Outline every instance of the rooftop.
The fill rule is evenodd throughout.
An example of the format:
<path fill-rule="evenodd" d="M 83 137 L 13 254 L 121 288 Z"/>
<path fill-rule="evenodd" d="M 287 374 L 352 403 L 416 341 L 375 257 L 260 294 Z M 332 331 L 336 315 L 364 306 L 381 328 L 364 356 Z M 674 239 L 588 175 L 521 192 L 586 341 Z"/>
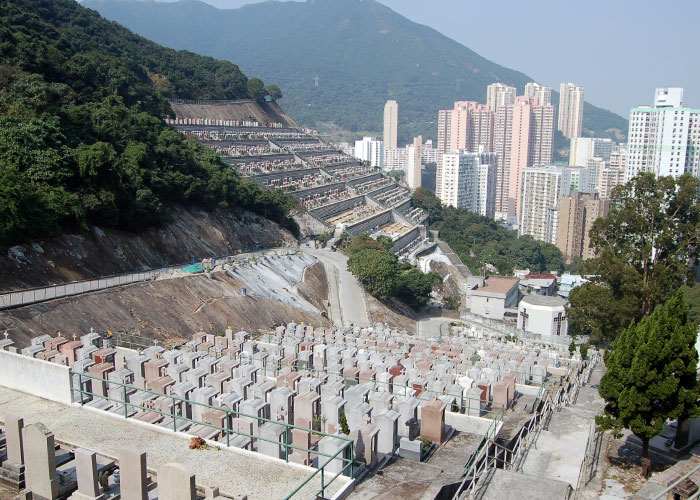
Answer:
<path fill-rule="evenodd" d="M 498 293 L 507 294 L 513 287 L 517 286 L 519 282 L 519 278 L 493 277 L 488 277 L 485 286 L 477 290 L 478 292 L 493 293 Z"/>
<path fill-rule="evenodd" d="M 564 306 L 567 301 L 562 298 L 553 296 L 533 295 L 526 295 L 520 302 L 532 305 L 547 306 L 555 307 L 558 306 Z"/>

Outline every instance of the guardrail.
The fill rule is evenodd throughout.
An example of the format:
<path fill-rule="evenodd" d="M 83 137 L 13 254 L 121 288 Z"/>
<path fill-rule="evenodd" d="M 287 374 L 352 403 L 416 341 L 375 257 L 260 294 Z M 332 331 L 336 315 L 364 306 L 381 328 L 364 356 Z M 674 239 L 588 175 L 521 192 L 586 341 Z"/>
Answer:
<path fill-rule="evenodd" d="M 183 263 L 144 271 L 119 275 L 112 275 L 91 279 L 65 283 L 46 287 L 31 288 L 0 293 L 0 309 L 7 309 L 90 292 L 102 290 L 114 287 L 155 280 L 159 277 L 179 271 L 191 264 Z M 262 251 L 211 257 L 214 260 L 220 260 L 229 261 L 277 251 L 283 251 L 284 249 Z"/>
<path fill-rule="evenodd" d="M 349 477 L 352 478 L 354 473 L 354 452 L 353 439 L 336 434 L 331 434 L 290 424 L 283 421 L 275 421 L 257 416 L 181 398 L 175 395 L 169 395 L 127 384 L 98 377 L 81 372 L 69 371 L 70 376 L 79 378 L 77 386 L 70 389 L 76 395 L 81 406 L 95 399 L 106 401 L 117 404 L 116 411 L 123 411 L 122 416 L 126 419 L 133 418 L 137 413 L 131 414 L 134 409 L 172 419 L 172 431 L 181 432 L 182 426 L 178 426 L 178 422 L 203 426 L 218 431 L 222 440 L 216 442 L 231 447 L 231 436 L 240 436 L 250 439 L 251 444 L 261 441 L 284 447 L 285 462 L 289 462 L 290 450 L 298 450 L 319 457 L 319 467 L 284 499 L 287 500 L 294 497 L 315 477 L 320 473 L 321 487 L 312 498 L 324 498 L 326 490 L 334 480 L 349 469 Z M 291 431 L 295 429 L 303 430 L 319 436 L 337 439 L 346 442 L 333 456 L 316 450 L 300 447 L 292 444 Z M 271 423 L 284 426 L 284 441 L 272 440 L 230 428 L 231 418 L 246 417 L 260 422 Z M 197 406 L 209 410 L 217 410 L 225 413 L 224 426 L 219 426 L 190 418 L 182 414 L 186 409 L 185 405 Z M 140 393 L 150 394 L 156 398 L 164 398 L 170 401 L 171 412 L 129 402 L 129 391 L 133 391 L 132 395 Z M 108 388 L 117 387 L 122 388 L 120 400 L 85 389 L 89 381 L 92 390 L 92 381 L 108 384 Z M 334 474 L 327 483 L 325 468 L 334 460 L 339 460 L 345 464 L 340 471 Z M 320 465 L 321 457 L 327 457 L 327 461 Z"/>

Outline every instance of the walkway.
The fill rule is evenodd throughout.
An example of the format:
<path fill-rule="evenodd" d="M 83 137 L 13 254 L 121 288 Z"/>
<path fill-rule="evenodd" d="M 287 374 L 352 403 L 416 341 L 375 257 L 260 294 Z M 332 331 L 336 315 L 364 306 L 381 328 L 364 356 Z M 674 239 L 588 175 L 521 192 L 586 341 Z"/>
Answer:
<path fill-rule="evenodd" d="M 333 252 L 328 249 L 318 249 L 302 248 L 303 252 L 311 254 L 324 263 L 329 280 L 329 297 L 331 313 L 334 324 L 344 325 L 351 322 L 355 325 L 367 326 L 371 325 L 365 294 L 356 278 L 347 270 L 347 256 L 339 252 Z M 333 302 L 339 302 L 340 308 L 336 313 L 336 307 Z M 340 314 L 340 318 L 335 317 Z"/>
<path fill-rule="evenodd" d="M 59 404 L 5 388 L 0 386 L 0 419 L 4 420 L 6 415 L 11 414 L 23 417 L 25 425 L 38 422 L 45 424 L 54 433 L 56 440 L 71 446 L 86 448 L 111 458 L 117 458 L 120 447 L 129 446 L 147 453 L 148 468 L 157 472 L 158 468 L 168 462 L 180 463 L 196 474 L 196 484 L 203 486 L 218 486 L 221 492 L 232 496 L 246 494 L 250 500 L 259 499 L 282 499 L 313 473 L 313 469 L 293 464 L 287 464 L 252 452 L 210 449 L 206 450 L 189 450 L 189 437 L 166 431 L 155 430 L 153 426 L 126 420 L 97 410 Z M 294 498 L 305 499 L 314 498 L 315 493 L 320 489 L 320 475 L 316 475 Z M 347 482 L 344 477 L 333 482 L 326 494 L 330 498 Z"/>
<path fill-rule="evenodd" d="M 568 407 L 562 407 L 560 411 L 553 414 L 547 430 L 542 431 L 537 441 L 529 451 L 522 469 L 525 474 L 569 483 L 575 490 L 584 459 L 589 435 L 594 418 L 598 410 L 603 404 L 603 400 L 598 393 L 598 385 L 602 376 L 605 372 L 604 362 L 600 361 L 594 369 L 589 383 L 580 388 L 576 404 Z"/>

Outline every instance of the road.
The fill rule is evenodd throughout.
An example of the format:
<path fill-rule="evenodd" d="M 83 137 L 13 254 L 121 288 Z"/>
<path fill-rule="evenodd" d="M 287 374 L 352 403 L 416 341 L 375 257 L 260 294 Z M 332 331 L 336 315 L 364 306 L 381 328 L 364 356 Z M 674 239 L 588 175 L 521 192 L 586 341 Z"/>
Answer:
<path fill-rule="evenodd" d="M 302 247 L 302 251 L 316 257 L 325 265 L 329 284 L 329 297 L 331 318 L 336 326 L 343 326 L 349 324 L 364 326 L 369 326 L 371 322 L 368 314 L 366 296 L 359 283 L 347 269 L 347 256 L 339 252 L 333 252 L 328 249 L 314 249 Z"/>

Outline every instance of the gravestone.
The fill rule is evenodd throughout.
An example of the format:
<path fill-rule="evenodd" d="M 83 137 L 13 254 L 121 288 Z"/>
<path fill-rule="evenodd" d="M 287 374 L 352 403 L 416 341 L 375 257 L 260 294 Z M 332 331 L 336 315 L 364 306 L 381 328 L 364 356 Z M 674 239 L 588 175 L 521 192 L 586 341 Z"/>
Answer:
<path fill-rule="evenodd" d="M 158 498 L 165 500 L 196 500 L 195 485 L 195 475 L 189 472 L 183 465 L 175 463 L 169 463 L 162 466 L 158 471 L 157 477 L 158 483 Z"/>

